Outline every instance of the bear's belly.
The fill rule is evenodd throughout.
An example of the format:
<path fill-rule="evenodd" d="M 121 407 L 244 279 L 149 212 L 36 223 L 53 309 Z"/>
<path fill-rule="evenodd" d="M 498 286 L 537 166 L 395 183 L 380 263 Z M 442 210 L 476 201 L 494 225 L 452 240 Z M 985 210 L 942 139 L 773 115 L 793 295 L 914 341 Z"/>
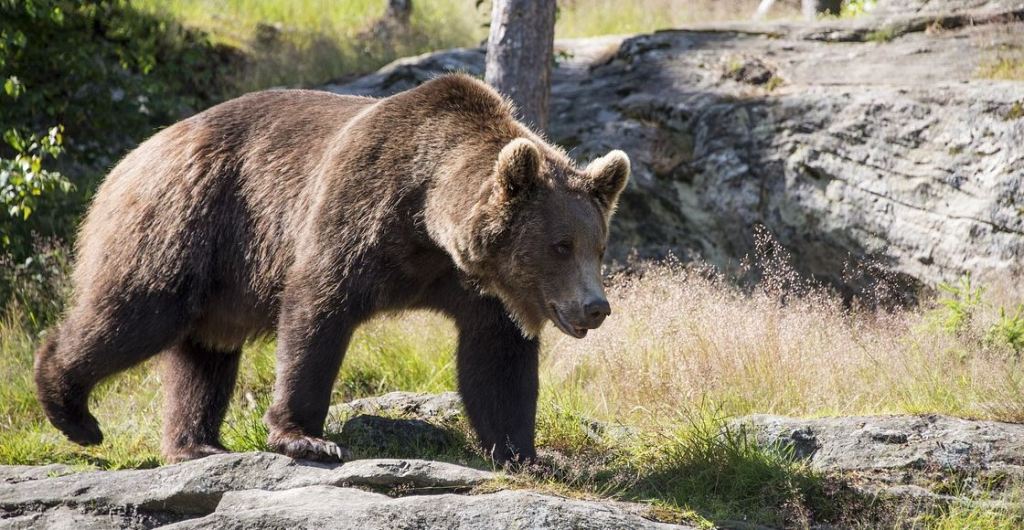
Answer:
<path fill-rule="evenodd" d="M 276 325 L 278 310 L 277 305 L 259 301 L 254 297 L 236 293 L 219 293 L 210 298 L 191 332 L 192 339 L 211 348 L 224 351 L 233 351 L 239 349 L 248 340 L 258 335 L 271 332 Z"/>

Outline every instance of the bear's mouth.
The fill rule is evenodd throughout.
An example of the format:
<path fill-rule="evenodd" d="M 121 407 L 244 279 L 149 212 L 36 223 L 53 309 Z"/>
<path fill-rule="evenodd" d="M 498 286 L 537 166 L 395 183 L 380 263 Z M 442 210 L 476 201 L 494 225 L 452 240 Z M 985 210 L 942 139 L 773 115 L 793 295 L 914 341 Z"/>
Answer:
<path fill-rule="evenodd" d="M 587 335 L 588 329 L 571 325 L 563 316 L 555 304 L 550 304 L 550 307 L 552 315 L 550 318 L 559 330 L 568 335 L 578 339 L 582 339 Z"/>

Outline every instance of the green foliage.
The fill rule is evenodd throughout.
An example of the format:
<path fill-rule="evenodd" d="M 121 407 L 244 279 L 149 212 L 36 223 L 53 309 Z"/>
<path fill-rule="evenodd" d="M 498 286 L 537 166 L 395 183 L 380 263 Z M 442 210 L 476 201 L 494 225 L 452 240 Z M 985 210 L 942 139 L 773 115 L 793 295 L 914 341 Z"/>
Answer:
<path fill-rule="evenodd" d="M 899 34 L 896 28 L 892 26 L 885 26 L 880 29 L 872 31 L 866 35 L 866 40 L 869 42 L 880 43 L 878 44 L 890 42 L 899 36 Z"/>
<path fill-rule="evenodd" d="M 160 126 L 175 120 L 185 111 L 204 106 L 222 93 L 214 77 L 220 64 L 216 52 L 202 34 L 184 29 L 170 21 L 138 12 L 125 0 L 0 0 L 0 65 L 4 69 L 5 91 L 15 100 L 0 107 L 0 121 L 34 131 L 52 123 L 62 123 L 66 128 L 69 149 L 77 156 L 106 165 L 130 145 Z"/>
<path fill-rule="evenodd" d="M 854 17 L 866 14 L 875 8 L 877 4 L 877 0 L 845 0 L 842 4 L 840 16 L 845 17 Z"/>
<path fill-rule="evenodd" d="M 657 435 L 645 441 L 628 457 L 629 465 L 637 469 L 640 479 L 630 490 L 630 496 L 640 499 L 657 498 L 680 507 L 692 509 L 710 519 L 746 519 L 762 523 L 798 526 L 813 513 L 815 519 L 828 521 L 833 515 L 830 510 L 823 477 L 793 459 L 791 449 L 782 447 L 763 449 L 740 427 L 730 426 L 720 417 L 702 414 L 679 423 L 679 427 Z"/>
<path fill-rule="evenodd" d="M 1000 308 L 998 320 L 988 329 L 985 337 L 987 342 L 994 344 L 1004 345 L 1008 347 L 1016 354 L 1024 353 L 1024 304 L 1018 304 L 1012 313 L 1008 313 L 1005 307 Z"/>
<path fill-rule="evenodd" d="M 931 311 L 929 315 L 931 322 L 947 333 L 958 336 L 976 346 L 993 346 L 1007 349 L 1015 354 L 1024 353 L 1024 303 L 1009 308 L 1001 306 L 995 307 L 984 300 L 985 289 L 974 284 L 969 274 L 961 277 L 957 283 L 941 283 L 938 287 L 942 296 L 939 300 L 939 307 Z M 989 317 L 982 319 L 977 318 L 984 308 L 989 310 Z M 998 317 L 992 320 L 991 311 L 998 309 Z M 953 401 L 958 398 L 954 394 Z"/>
<path fill-rule="evenodd" d="M 940 283 L 938 288 L 944 295 L 938 303 L 945 309 L 937 315 L 944 330 L 954 334 L 959 334 L 968 330 L 974 315 L 981 305 L 984 288 L 973 285 L 970 275 L 968 274 L 961 277 L 959 281 L 954 284 L 946 282 Z"/>
<path fill-rule="evenodd" d="M 1024 118 L 1024 102 L 1018 101 L 1013 103 L 1005 116 L 1006 121 L 1011 121 Z M 1022 62 L 1021 69 L 1021 73 L 1018 78 L 1024 80 L 1024 62 Z"/>
<path fill-rule="evenodd" d="M 46 325 L 59 315 L 63 308 L 65 284 L 70 272 L 70 266 L 67 253 L 62 246 L 35 246 L 32 255 L 20 262 L 11 262 L 9 256 L 0 256 L 0 299 L 5 301 L 8 312 L 16 314 L 17 319 L 34 331 L 42 330 Z"/>
<path fill-rule="evenodd" d="M 41 248 L 72 239 L 80 215 L 96 184 L 114 161 L 156 129 L 217 100 L 225 90 L 220 79 L 229 59 L 198 32 L 186 30 L 169 20 L 136 11 L 128 0 L 0 0 L 0 127 L 4 141 L 0 146 L 0 261 L 8 266 L 0 275 L 0 307 L 7 306 L 17 289 L 41 289 L 22 283 L 39 274 L 11 274 L 11 266 L 34 271 L 45 258 L 37 254 Z"/>
<path fill-rule="evenodd" d="M 63 126 L 51 127 L 46 135 L 39 137 L 33 135 L 26 137 L 17 129 L 9 129 L 3 133 L 4 142 L 13 150 L 14 156 L 9 158 L 0 156 L 0 205 L 8 215 L 0 217 L 0 246 L 6 248 L 17 247 L 26 243 L 15 234 L 23 232 L 22 223 L 28 219 L 46 197 L 55 192 L 68 193 L 73 186 L 61 173 L 42 167 L 46 158 L 55 159 L 62 153 Z M 7 94 L 19 94 L 15 89 Z"/>

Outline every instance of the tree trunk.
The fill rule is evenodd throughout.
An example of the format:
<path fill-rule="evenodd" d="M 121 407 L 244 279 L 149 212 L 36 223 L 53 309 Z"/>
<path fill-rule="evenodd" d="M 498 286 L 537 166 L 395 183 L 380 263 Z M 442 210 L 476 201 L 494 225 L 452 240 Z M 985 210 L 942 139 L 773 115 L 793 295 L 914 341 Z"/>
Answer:
<path fill-rule="evenodd" d="M 411 15 L 413 7 L 412 0 L 389 0 L 387 9 L 384 18 L 404 26 L 408 25 Z"/>
<path fill-rule="evenodd" d="M 809 20 L 814 20 L 820 15 L 840 15 L 842 0 L 802 0 L 802 9 L 804 17 Z"/>
<path fill-rule="evenodd" d="M 513 101 L 523 122 L 541 132 L 546 129 L 550 86 L 550 71 L 553 58 L 553 45 L 555 10 L 555 0 L 494 0 L 487 51 L 485 81 Z"/>

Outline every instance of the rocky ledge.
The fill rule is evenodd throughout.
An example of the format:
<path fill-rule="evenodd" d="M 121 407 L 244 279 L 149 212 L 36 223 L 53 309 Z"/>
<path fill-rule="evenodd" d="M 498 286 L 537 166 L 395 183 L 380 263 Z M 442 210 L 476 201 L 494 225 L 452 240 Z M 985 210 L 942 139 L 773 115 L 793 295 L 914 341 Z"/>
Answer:
<path fill-rule="evenodd" d="M 114 471 L 81 470 L 63 466 L 0 466 L 0 528 L 351 528 L 356 529 L 415 528 L 694 528 L 658 521 L 650 506 L 601 498 L 579 500 L 527 489 L 532 481 L 503 472 L 438 461 L 368 458 L 335 466 L 301 461 L 270 453 L 243 453 L 221 455 L 155 469 Z M 782 451 L 823 474 L 833 486 L 851 494 L 834 498 L 868 514 L 897 507 L 905 514 L 922 512 L 953 503 L 1003 509 L 1018 501 L 1016 487 L 1024 483 L 1024 425 L 936 416 L 875 416 L 809 419 L 756 415 L 734 420 L 723 429 L 722 436 L 737 435 L 770 451 Z M 332 410 L 329 432 L 343 440 L 355 428 L 364 451 L 402 447 L 410 454 L 423 449 L 423 438 L 463 420 L 458 394 L 417 394 L 401 392 L 339 405 Z M 614 436 L 617 443 L 626 443 L 636 432 L 620 425 L 614 433 L 598 422 L 586 421 L 581 425 L 598 436 Z M 743 527 L 739 522 L 721 521 L 724 527 Z M 548 451 L 543 458 L 566 459 Z"/>
<path fill-rule="evenodd" d="M 762 224 L 794 254 L 795 263 L 818 278 L 857 289 L 869 288 L 883 275 L 899 287 L 933 284 L 969 271 L 977 275 L 1019 270 L 1024 256 L 1024 82 L 986 79 L 986 68 L 1008 54 L 1024 62 L 1024 0 L 882 0 L 874 16 L 809 24 L 749 23 L 664 31 L 646 35 L 560 41 L 553 78 L 550 137 L 582 161 L 621 147 L 633 158 L 634 176 L 620 206 L 613 233 L 614 254 L 620 259 L 635 247 L 643 255 L 700 258 L 721 266 L 732 266 L 755 249 L 754 226 Z M 347 84 L 326 86 L 334 92 L 383 96 L 407 89 L 445 71 L 463 71 L 482 76 L 484 55 L 482 49 L 456 49 L 398 61 L 375 74 Z M 850 261 L 888 274 L 850 274 Z"/>
<path fill-rule="evenodd" d="M 474 494 L 474 489 L 499 479 L 496 473 L 447 463 L 414 460 L 368 459 L 331 466 L 299 461 L 270 453 L 244 453 L 213 456 L 190 462 L 148 470 L 77 472 L 65 466 L 0 466 L 0 528 L 309 528 L 378 529 L 401 528 L 607 528 L 690 528 L 659 523 L 644 518 L 646 507 L 621 503 L 582 501 L 518 490 Z"/>
<path fill-rule="evenodd" d="M 996 507 L 1019 501 L 1019 486 L 1024 483 L 1024 424 L 969 420 L 936 415 L 865 416 L 811 419 L 801 419 L 764 415 L 756 415 L 732 421 L 731 428 L 742 431 L 763 447 L 787 450 L 795 459 L 806 461 L 812 468 L 837 476 L 865 496 L 895 499 L 924 507 L 953 503 L 976 503 Z"/>

